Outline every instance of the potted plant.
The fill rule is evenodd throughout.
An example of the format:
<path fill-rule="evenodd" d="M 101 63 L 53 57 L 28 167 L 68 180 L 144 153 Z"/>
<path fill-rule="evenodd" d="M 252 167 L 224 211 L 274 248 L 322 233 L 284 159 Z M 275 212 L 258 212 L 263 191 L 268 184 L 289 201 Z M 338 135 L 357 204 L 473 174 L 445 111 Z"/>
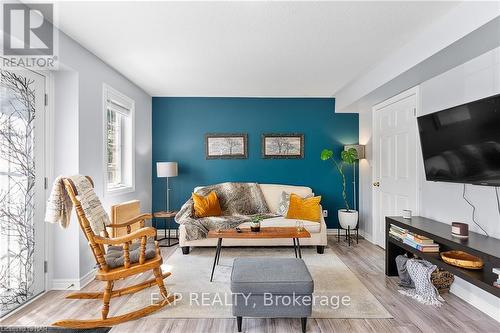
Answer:
<path fill-rule="evenodd" d="M 254 215 L 256 216 L 252 216 L 250 222 L 250 228 L 252 232 L 259 232 L 260 230 L 260 222 L 265 218 L 261 215 Z"/>
<path fill-rule="evenodd" d="M 345 208 L 338 210 L 338 216 L 341 227 L 345 229 L 355 229 L 357 225 L 358 221 L 358 211 L 351 208 L 347 199 L 346 188 L 346 179 L 343 168 L 344 168 L 344 165 L 351 165 L 355 168 L 355 163 L 358 158 L 357 150 L 351 147 L 350 149 L 342 151 L 340 155 L 340 163 L 335 159 L 333 151 L 328 149 L 324 149 L 321 153 L 321 158 L 323 161 L 332 160 L 337 169 L 341 176 L 342 180 L 342 194 L 345 206 Z"/>

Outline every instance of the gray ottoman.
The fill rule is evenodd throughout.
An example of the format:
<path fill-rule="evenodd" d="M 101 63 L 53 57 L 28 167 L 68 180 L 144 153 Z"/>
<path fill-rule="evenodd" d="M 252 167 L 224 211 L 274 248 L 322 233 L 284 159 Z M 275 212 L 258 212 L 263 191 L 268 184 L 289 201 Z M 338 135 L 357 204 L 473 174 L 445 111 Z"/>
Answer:
<path fill-rule="evenodd" d="M 301 318 L 302 332 L 306 332 L 306 322 L 312 311 L 312 296 L 314 285 L 312 278 L 303 260 L 295 258 L 235 258 L 231 275 L 232 303 L 233 315 L 237 317 L 238 332 L 241 332 L 242 317 L 255 317 L 274 318 L 278 317 L 293 318 Z"/>

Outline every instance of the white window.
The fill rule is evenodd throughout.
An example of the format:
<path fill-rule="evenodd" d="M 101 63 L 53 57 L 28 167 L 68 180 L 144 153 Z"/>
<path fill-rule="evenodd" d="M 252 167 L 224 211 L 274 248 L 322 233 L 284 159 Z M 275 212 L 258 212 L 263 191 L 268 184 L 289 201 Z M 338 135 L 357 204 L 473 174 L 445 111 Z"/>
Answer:
<path fill-rule="evenodd" d="M 134 128 L 134 101 L 105 84 L 103 91 L 104 111 L 104 134 L 105 188 L 108 193 L 120 193 L 128 191 L 133 191 L 135 187 Z"/>

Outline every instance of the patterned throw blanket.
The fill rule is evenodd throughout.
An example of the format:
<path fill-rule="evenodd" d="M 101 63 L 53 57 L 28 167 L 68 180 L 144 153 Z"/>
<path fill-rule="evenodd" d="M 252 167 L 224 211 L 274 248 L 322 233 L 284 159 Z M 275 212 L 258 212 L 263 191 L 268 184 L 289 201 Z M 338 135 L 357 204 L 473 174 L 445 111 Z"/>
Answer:
<path fill-rule="evenodd" d="M 431 281 L 431 275 L 437 267 L 426 260 L 408 259 L 406 266 L 407 271 L 415 285 L 415 289 L 409 289 L 399 290 L 400 293 L 411 297 L 424 304 L 428 305 L 441 306 L 444 299 L 439 294 L 436 288 Z"/>
<path fill-rule="evenodd" d="M 185 225 L 187 240 L 194 240 L 206 238 L 209 230 L 224 229 L 234 228 L 243 223 L 250 221 L 251 217 L 259 214 L 265 218 L 275 217 L 277 215 L 269 213 L 269 209 L 266 202 L 259 185 L 256 183 L 238 183 L 228 182 L 199 188 L 196 193 L 204 196 L 208 195 L 211 191 L 216 191 L 222 211 L 222 216 L 215 217 L 195 218 L 194 215 L 193 200 L 189 199 L 181 208 L 175 218 L 176 223 Z"/>

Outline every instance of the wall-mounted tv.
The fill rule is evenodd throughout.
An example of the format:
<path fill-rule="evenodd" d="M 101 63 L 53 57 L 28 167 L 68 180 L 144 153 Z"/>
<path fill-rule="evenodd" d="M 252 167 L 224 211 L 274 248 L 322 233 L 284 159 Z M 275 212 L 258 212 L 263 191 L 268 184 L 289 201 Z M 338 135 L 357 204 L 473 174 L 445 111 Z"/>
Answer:
<path fill-rule="evenodd" d="M 476 184 L 481 185 L 500 186 L 500 94 L 426 115 L 418 117 L 418 124 L 426 177 L 430 181 L 437 181 Z"/>

